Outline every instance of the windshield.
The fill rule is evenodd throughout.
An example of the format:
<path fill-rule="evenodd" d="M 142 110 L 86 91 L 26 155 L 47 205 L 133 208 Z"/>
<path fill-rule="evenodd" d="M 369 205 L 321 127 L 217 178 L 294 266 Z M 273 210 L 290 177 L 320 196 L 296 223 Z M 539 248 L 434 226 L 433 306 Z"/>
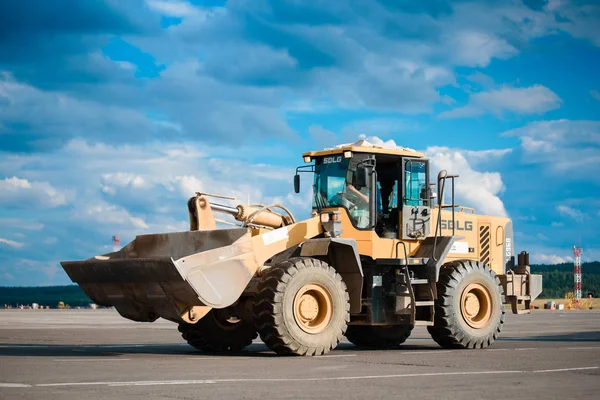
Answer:
<path fill-rule="evenodd" d="M 357 164 L 359 160 L 355 158 L 344 158 L 341 156 L 334 156 L 330 157 L 325 157 L 317 161 L 315 167 L 315 191 L 313 201 L 313 208 L 339 207 L 343 207 L 347 209 L 354 225 L 358 228 L 367 228 L 369 225 L 369 186 L 357 188 L 352 183 Z"/>

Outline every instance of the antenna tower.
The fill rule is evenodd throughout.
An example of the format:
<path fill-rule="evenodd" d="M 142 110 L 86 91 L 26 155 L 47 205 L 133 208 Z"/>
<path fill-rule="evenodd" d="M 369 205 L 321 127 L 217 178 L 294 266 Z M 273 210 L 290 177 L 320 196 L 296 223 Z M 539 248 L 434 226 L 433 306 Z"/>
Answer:
<path fill-rule="evenodd" d="M 581 256 L 583 252 L 582 248 L 580 247 L 573 246 L 574 264 L 574 300 L 576 304 L 580 303 L 582 296 L 582 273 L 581 260 Z"/>
<path fill-rule="evenodd" d="M 120 250 L 120 238 L 117 236 L 119 235 L 116 235 L 112 237 L 113 243 L 113 251 L 116 252 Z"/>

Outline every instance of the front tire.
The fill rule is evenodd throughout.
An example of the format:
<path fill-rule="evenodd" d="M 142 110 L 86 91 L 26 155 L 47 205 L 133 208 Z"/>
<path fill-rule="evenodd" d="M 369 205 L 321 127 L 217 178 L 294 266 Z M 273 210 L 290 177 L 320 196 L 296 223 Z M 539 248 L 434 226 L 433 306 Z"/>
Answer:
<path fill-rule="evenodd" d="M 503 290 L 500 282 L 493 271 L 479 262 L 466 260 L 448 263 L 442 267 L 437 285 L 438 297 L 435 306 L 434 325 L 427 328 L 434 341 L 444 348 L 485 348 L 489 346 L 496 340 L 502 329 L 505 316 L 504 299 Z"/>
<path fill-rule="evenodd" d="M 263 342 L 273 351 L 281 355 L 300 355 L 309 356 L 326 354 L 335 348 L 345 333 L 349 319 L 349 296 L 341 276 L 330 266 L 321 260 L 310 258 L 292 258 L 270 268 L 261 279 L 255 299 L 254 308 L 254 317 L 257 329 Z"/>

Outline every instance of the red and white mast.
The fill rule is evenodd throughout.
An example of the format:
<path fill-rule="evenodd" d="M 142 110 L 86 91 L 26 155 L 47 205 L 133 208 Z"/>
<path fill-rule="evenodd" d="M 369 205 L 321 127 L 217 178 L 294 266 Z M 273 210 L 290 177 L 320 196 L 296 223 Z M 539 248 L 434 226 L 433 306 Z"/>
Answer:
<path fill-rule="evenodd" d="M 112 237 L 113 243 L 113 251 L 115 252 L 119 251 L 121 247 L 120 244 L 120 238 L 117 236 L 119 235 L 116 235 Z"/>
<path fill-rule="evenodd" d="M 583 251 L 580 247 L 573 246 L 574 262 L 574 300 L 577 304 L 581 301 L 582 295 L 582 274 L 581 259 L 581 255 Z"/>

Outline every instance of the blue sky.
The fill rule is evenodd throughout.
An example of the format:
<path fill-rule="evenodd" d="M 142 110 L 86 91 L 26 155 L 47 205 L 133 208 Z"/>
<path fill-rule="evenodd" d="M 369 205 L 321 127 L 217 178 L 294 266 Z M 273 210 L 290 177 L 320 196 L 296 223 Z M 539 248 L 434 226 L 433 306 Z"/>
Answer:
<path fill-rule="evenodd" d="M 366 138 L 377 143 L 390 141 L 426 152 L 436 170 L 443 168 L 460 175 L 458 201 L 483 213 L 508 216 L 514 219 L 516 250 L 529 250 L 535 262 L 553 263 L 571 260 L 570 246 L 581 242 L 585 260 L 600 260 L 600 89 L 600 5 L 595 1 L 570 0 L 458 1 L 291 1 L 276 0 L 192 1 L 43 0 L 0 3 L 0 285 L 42 285 L 71 283 L 57 261 L 86 258 L 111 250 L 111 235 L 119 234 L 125 244 L 141 233 L 187 230 L 186 200 L 197 191 L 215 192 L 257 202 L 282 202 L 302 218 L 309 214 L 308 184 L 300 195 L 292 194 L 292 174 L 305 151 Z"/>

